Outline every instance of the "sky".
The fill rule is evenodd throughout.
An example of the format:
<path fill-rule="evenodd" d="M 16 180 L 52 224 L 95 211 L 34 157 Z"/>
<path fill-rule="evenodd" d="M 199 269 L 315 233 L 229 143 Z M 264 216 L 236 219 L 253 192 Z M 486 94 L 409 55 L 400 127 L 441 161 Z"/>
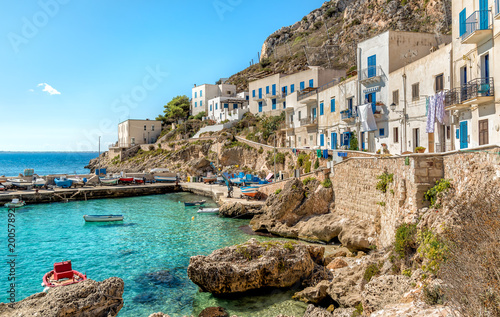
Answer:
<path fill-rule="evenodd" d="M 251 60 L 255 61 L 265 39 L 276 30 L 300 20 L 311 11 L 321 6 L 324 1 L 308 0 L 267 1 L 262 0 L 155 1 L 43 0 L 8 1 L 1 0 L 0 16 L 0 151 L 96 151 L 101 135 L 101 150 L 117 141 L 117 124 L 128 119 L 153 119 L 164 110 L 163 106 L 174 97 L 180 95 L 190 96 L 194 84 L 214 83 L 220 78 L 228 77 L 248 67 Z"/>

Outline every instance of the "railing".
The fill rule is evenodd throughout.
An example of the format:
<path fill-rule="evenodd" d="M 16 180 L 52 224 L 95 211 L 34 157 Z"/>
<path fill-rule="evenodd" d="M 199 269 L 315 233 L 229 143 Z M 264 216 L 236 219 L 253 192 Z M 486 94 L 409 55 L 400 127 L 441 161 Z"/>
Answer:
<path fill-rule="evenodd" d="M 306 125 L 312 124 L 316 124 L 317 122 L 317 117 L 313 118 L 314 117 L 309 117 L 307 118 L 301 119 L 300 122 L 301 126 Z"/>
<path fill-rule="evenodd" d="M 489 10 L 480 10 L 474 12 L 466 19 L 465 24 L 465 31 L 462 35 L 461 39 L 463 41 L 477 30 L 484 30 L 491 29 L 492 25 L 492 16 L 491 18 L 492 12 Z"/>
<path fill-rule="evenodd" d="M 356 118 L 357 114 L 355 110 L 348 109 L 340 112 L 342 121 L 343 120 Z"/>
<path fill-rule="evenodd" d="M 360 82 L 371 78 L 379 77 L 382 77 L 384 74 L 382 69 L 381 66 L 370 66 L 362 70 L 361 70 L 360 74 L 358 74 Z"/>
<path fill-rule="evenodd" d="M 325 90 L 329 88 L 334 86 L 340 82 L 340 80 L 339 78 L 335 78 L 334 80 L 317 88 L 317 92 L 320 92 Z"/>
<path fill-rule="evenodd" d="M 317 90 L 314 90 L 312 91 L 298 96 L 297 99 L 299 101 L 307 98 L 316 94 L 317 94 Z"/>
<path fill-rule="evenodd" d="M 283 122 L 282 124 L 281 122 L 280 129 L 283 130 L 292 129 L 294 128 L 294 124 L 291 122 Z"/>
<path fill-rule="evenodd" d="M 494 96 L 494 79 L 491 77 L 487 78 L 478 78 L 473 80 L 469 82 L 465 85 L 461 87 L 455 88 L 446 92 L 445 97 L 445 105 L 449 106 L 457 104 L 461 104 L 469 100 L 474 99 L 480 97 L 485 97 Z"/>

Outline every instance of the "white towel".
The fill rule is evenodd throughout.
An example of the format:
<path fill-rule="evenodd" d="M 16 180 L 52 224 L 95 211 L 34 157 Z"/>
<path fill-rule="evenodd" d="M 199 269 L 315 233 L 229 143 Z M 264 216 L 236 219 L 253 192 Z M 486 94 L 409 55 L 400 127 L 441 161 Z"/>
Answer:
<path fill-rule="evenodd" d="M 430 98 L 429 105 L 427 121 L 426 129 L 426 133 L 434 133 L 434 128 L 436 116 L 436 96 L 431 96 Z"/>
<path fill-rule="evenodd" d="M 377 130 L 377 126 L 374 117 L 372 110 L 372 105 L 373 104 L 369 103 L 364 105 L 358 106 L 359 116 L 361 124 L 361 132 L 367 132 Z"/>
<path fill-rule="evenodd" d="M 445 115 L 444 103 L 445 95 L 444 91 L 442 91 L 437 94 L 436 95 L 436 118 L 439 123 L 444 124 L 445 122 Z"/>

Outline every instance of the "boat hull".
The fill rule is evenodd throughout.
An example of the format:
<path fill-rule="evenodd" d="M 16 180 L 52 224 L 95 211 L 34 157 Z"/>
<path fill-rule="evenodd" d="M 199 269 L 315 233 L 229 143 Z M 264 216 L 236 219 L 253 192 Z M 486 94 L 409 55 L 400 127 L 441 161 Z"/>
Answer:
<path fill-rule="evenodd" d="M 51 279 L 54 275 L 54 271 L 52 270 L 44 275 L 43 278 L 43 285 L 50 288 L 64 286 L 75 284 L 83 281 L 87 279 L 86 275 L 83 274 L 75 270 L 72 270 L 73 274 L 73 278 L 71 279 L 65 279 L 56 281 Z"/>
<path fill-rule="evenodd" d="M 86 222 L 108 222 L 123 221 L 124 218 L 123 215 L 84 215 L 83 218 L 84 218 Z"/>
<path fill-rule="evenodd" d="M 26 205 L 25 202 L 22 202 L 18 203 L 6 203 L 4 206 L 7 208 L 20 208 L 25 206 Z"/>
<path fill-rule="evenodd" d="M 189 202 L 185 202 L 184 205 L 187 206 L 201 206 L 205 204 L 206 202 L 204 199 L 203 201 Z"/>
<path fill-rule="evenodd" d="M 134 182 L 134 178 L 120 178 L 119 181 L 123 183 L 130 183 Z"/>
<path fill-rule="evenodd" d="M 172 177 L 158 176 L 154 176 L 155 181 L 158 182 L 175 182 L 177 181 L 177 177 Z"/>
<path fill-rule="evenodd" d="M 54 181 L 57 187 L 66 188 L 70 188 L 72 186 L 73 182 L 73 181 L 68 179 L 64 180 L 63 180 L 56 178 L 55 177 Z"/>
<path fill-rule="evenodd" d="M 201 208 L 196 212 L 201 213 L 219 213 L 219 208 Z"/>
<path fill-rule="evenodd" d="M 101 185 L 108 186 L 113 186 L 118 184 L 119 179 L 101 179 L 100 181 Z"/>

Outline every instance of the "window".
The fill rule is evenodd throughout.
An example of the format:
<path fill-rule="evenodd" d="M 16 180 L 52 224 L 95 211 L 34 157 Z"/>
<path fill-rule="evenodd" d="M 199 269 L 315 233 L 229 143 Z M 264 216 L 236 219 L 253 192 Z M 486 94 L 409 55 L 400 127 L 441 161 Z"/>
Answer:
<path fill-rule="evenodd" d="M 312 79 L 310 80 L 309 81 L 309 87 L 314 87 L 314 80 Z"/>
<path fill-rule="evenodd" d="M 154 131 L 155 126 L 153 124 L 151 127 L 151 131 Z"/>
<path fill-rule="evenodd" d="M 259 88 L 259 99 L 262 99 L 262 88 Z"/>
<path fill-rule="evenodd" d="M 202 99 L 200 102 L 200 107 L 202 107 L 203 103 Z"/>
<path fill-rule="evenodd" d="M 247 94 L 246 98 L 247 102 L 249 100 L 249 96 Z"/>
<path fill-rule="evenodd" d="M 273 84 L 272 87 L 272 94 L 273 96 L 276 95 L 276 84 Z"/>
<path fill-rule="evenodd" d="M 215 110 L 219 109 L 218 108 L 218 103 L 216 103 L 215 106 Z"/>
<path fill-rule="evenodd" d="M 301 142 L 301 138 L 299 135 L 298 140 L 298 141 L 299 146 Z"/>
<path fill-rule="evenodd" d="M 393 130 L 393 143 L 399 143 L 399 134 L 398 127 L 394 127 Z"/>
<path fill-rule="evenodd" d="M 331 112 L 335 112 L 335 98 L 332 98 L 331 101 L 331 106 L 330 104 Z"/>
<path fill-rule="evenodd" d="M 290 93 L 294 93 L 295 89 L 295 85 L 293 83 L 290 87 Z"/>
<path fill-rule="evenodd" d="M 233 109 L 237 109 L 238 108 L 238 104 L 233 104 Z"/>
<path fill-rule="evenodd" d="M 399 90 L 396 90 L 392 92 L 392 101 L 395 105 L 399 105 Z"/>
<path fill-rule="evenodd" d="M 351 110 L 352 110 L 353 104 L 353 97 L 349 98 L 347 100 L 348 109 Z"/>
<path fill-rule="evenodd" d="M 203 97 L 203 92 L 204 91 L 200 90 L 200 97 Z"/>
<path fill-rule="evenodd" d="M 320 104 L 320 113 L 318 114 L 323 115 L 324 115 L 324 104 L 322 101 Z"/>
<path fill-rule="evenodd" d="M 286 86 L 282 87 L 282 91 L 284 97 L 285 96 L 287 95 L 288 88 L 289 87 Z"/>
<path fill-rule="evenodd" d="M 298 114 L 298 119 L 300 122 L 301 118 L 301 111 L 299 111 Z"/>
<path fill-rule="evenodd" d="M 449 141 L 451 137 L 451 128 L 452 127 L 448 126 L 446 128 L 446 137 Z"/>
<path fill-rule="evenodd" d="M 197 92 L 194 93 L 194 98 L 197 98 Z"/>
<path fill-rule="evenodd" d="M 264 110 L 262 109 L 263 107 L 263 103 L 261 100 L 258 104 L 258 111 L 261 112 Z"/>
<path fill-rule="evenodd" d="M 229 109 L 229 104 L 225 103 L 224 106 L 225 109 Z"/>
<path fill-rule="evenodd" d="M 459 35 L 462 36 L 466 31 L 466 9 L 464 8 L 459 14 Z"/>
<path fill-rule="evenodd" d="M 385 136 L 385 130 L 386 129 L 382 128 L 380 129 L 379 130 L 379 136 L 381 137 Z"/>
<path fill-rule="evenodd" d="M 301 82 L 300 85 L 300 89 L 301 91 L 305 89 L 305 82 Z"/>
<path fill-rule="evenodd" d="M 443 90 L 444 90 L 444 78 L 443 74 L 441 74 L 435 77 L 435 92 L 439 92 Z"/>
<path fill-rule="evenodd" d="M 195 102 L 195 107 L 197 107 L 197 102 Z"/>
<path fill-rule="evenodd" d="M 227 91 L 227 95 L 231 95 L 231 91 Z"/>
<path fill-rule="evenodd" d="M 270 92 L 270 87 L 268 86 L 266 86 L 266 94 L 269 94 Z"/>
<path fill-rule="evenodd" d="M 276 104 L 277 100 L 276 99 L 272 99 L 272 110 L 276 110 Z"/>
<path fill-rule="evenodd" d="M 418 100 L 420 96 L 419 89 L 419 83 L 416 83 L 412 85 L 412 97 L 413 101 Z"/>
<path fill-rule="evenodd" d="M 256 96 L 256 92 L 254 89 L 252 92 L 252 97 L 255 98 Z"/>
<path fill-rule="evenodd" d="M 147 126 L 145 124 L 144 126 L 144 131 L 146 131 L 147 130 Z"/>
<path fill-rule="evenodd" d="M 283 109 L 286 109 L 286 102 L 283 102 Z"/>
<path fill-rule="evenodd" d="M 210 105 L 210 113 L 212 110 L 213 105 L 211 103 Z"/>

